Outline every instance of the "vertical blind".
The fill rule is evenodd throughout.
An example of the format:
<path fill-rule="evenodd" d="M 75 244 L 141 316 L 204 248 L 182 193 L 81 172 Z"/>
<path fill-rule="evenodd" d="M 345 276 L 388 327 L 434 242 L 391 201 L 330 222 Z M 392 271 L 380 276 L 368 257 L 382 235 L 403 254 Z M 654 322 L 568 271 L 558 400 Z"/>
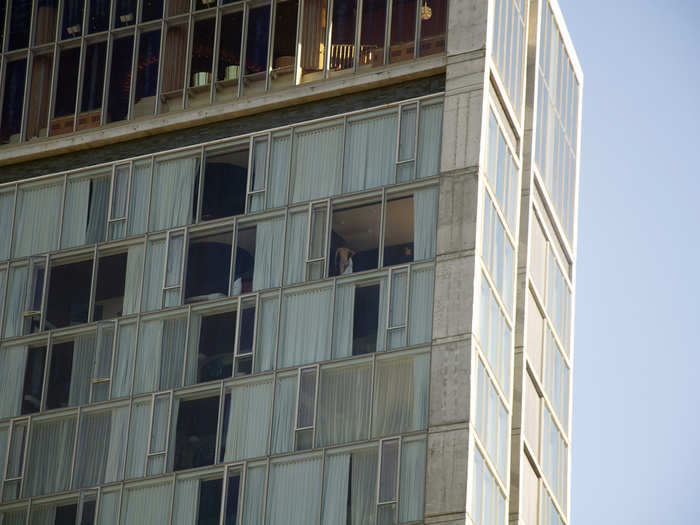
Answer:
<path fill-rule="evenodd" d="M 278 367 L 285 367 L 311 363 L 329 359 L 330 316 L 331 308 L 332 288 L 327 286 L 302 290 L 285 292 L 282 297 Z M 308 328 L 314 326 L 313 331 Z"/>
<path fill-rule="evenodd" d="M 268 525 L 286 524 L 291 525 L 306 525 L 316 522 L 320 509 L 320 493 L 322 462 L 320 456 L 301 456 L 289 461 L 271 464 L 267 503 L 266 521 Z"/>
<path fill-rule="evenodd" d="M 266 451 L 273 391 L 274 386 L 272 380 L 266 380 L 261 382 L 246 383 L 233 387 L 230 392 L 230 404 L 228 416 L 228 424 L 226 428 L 224 437 L 225 447 L 224 460 L 225 462 L 264 456 Z"/>
<path fill-rule="evenodd" d="M 62 182 L 45 183 L 38 186 L 22 187 L 18 191 L 14 225 L 13 246 L 12 253 L 13 257 L 21 257 L 56 249 L 58 245 L 59 228 L 64 186 Z"/>

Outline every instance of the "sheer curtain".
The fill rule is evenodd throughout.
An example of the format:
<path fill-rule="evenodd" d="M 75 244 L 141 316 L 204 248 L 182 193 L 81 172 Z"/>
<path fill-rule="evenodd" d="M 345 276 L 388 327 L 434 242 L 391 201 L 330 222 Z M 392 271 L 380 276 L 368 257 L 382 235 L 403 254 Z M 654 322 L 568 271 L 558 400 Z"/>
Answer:
<path fill-rule="evenodd" d="M 433 176 L 439 174 L 440 170 L 440 159 L 442 128 L 443 103 L 434 103 L 432 104 L 421 104 L 420 111 L 418 140 L 417 163 L 417 177 L 421 178 Z"/>
<path fill-rule="evenodd" d="M 65 204 L 61 237 L 61 248 L 67 248 L 82 245 L 86 243 L 86 235 L 88 220 L 88 208 L 90 200 L 90 179 L 85 177 L 67 180 Z"/>
<path fill-rule="evenodd" d="M 345 142 L 343 180 L 343 193 L 368 189 L 393 183 L 397 135 L 397 110 L 396 108 L 362 115 L 348 120 Z"/>
<path fill-rule="evenodd" d="M 274 208 L 286 205 L 289 167 L 291 148 L 291 134 L 272 136 L 267 194 L 267 208 Z"/>
<path fill-rule="evenodd" d="M 122 307 L 123 315 L 133 314 L 139 312 L 138 304 L 141 287 L 141 279 L 143 266 L 144 248 L 143 243 L 128 247 L 126 274 L 124 290 L 123 309 Z"/>
<path fill-rule="evenodd" d="M 375 525 L 376 501 L 377 449 L 373 448 L 343 454 L 327 455 L 325 460 L 324 493 L 322 525 L 350 524 L 355 525 Z M 347 514 L 350 510 L 349 521 Z M 350 497 L 348 506 L 348 494 Z"/>
<path fill-rule="evenodd" d="M 340 454 L 327 455 L 325 460 L 324 469 L 323 505 L 322 518 L 322 525 L 334 525 L 347 523 L 347 510 L 350 470 L 350 453 Z"/>
<path fill-rule="evenodd" d="M 292 182 L 291 201 L 295 203 L 322 198 L 334 195 L 338 192 L 341 169 L 340 165 L 343 136 L 343 120 L 336 120 L 311 129 L 298 130 L 294 136 Z"/>
<path fill-rule="evenodd" d="M 125 324 L 119 323 L 118 327 L 117 340 L 114 368 L 111 384 L 112 390 L 112 398 L 117 398 L 127 396 L 131 393 L 132 370 L 136 343 L 136 335 L 137 325 L 134 323 Z"/>
<path fill-rule="evenodd" d="M 13 246 L 12 253 L 13 257 L 21 257 L 57 249 L 61 209 L 63 194 L 63 181 L 56 183 L 48 183 L 27 188 L 20 187 L 17 198 L 17 206 L 14 224 Z"/>
<path fill-rule="evenodd" d="M 29 451 L 27 455 L 28 459 L 25 472 L 23 492 L 23 497 L 39 495 L 67 490 L 70 485 L 70 477 L 77 417 L 73 416 L 55 421 L 35 422 L 31 425 Z"/>
<path fill-rule="evenodd" d="M 185 385 L 191 385 L 197 383 L 197 376 L 199 361 L 199 341 L 201 329 L 201 323 L 202 315 L 195 313 L 191 313 L 190 318 L 190 325 L 189 336 L 187 344 L 187 353 L 185 379 Z"/>
<path fill-rule="evenodd" d="M 134 382 L 134 394 L 137 394 L 157 391 L 160 376 L 161 364 L 161 351 L 163 335 L 163 320 L 153 320 L 140 323 L 138 347 L 137 351 Z"/>
<path fill-rule="evenodd" d="M 149 241 L 146 253 L 146 260 L 144 272 L 142 292 L 142 311 L 152 311 L 161 308 L 162 303 L 163 285 L 163 276 L 166 246 L 165 239 Z"/>
<path fill-rule="evenodd" d="M 126 459 L 126 479 L 130 479 L 144 476 L 145 463 L 149 445 L 148 440 L 148 434 L 150 422 L 150 417 L 151 405 L 150 400 L 143 402 L 136 402 L 132 404 L 129 426 L 128 445 Z"/>
<path fill-rule="evenodd" d="M 200 480 L 196 478 L 192 479 L 178 479 L 176 483 L 173 507 L 172 525 L 194 525 L 197 521 L 197 504 L 199 493 Z"/>
<path fill-rule="evenodd" d="M 284 216 L 262 221 L 257 224 L 256 231 L 255 259 L 253 277 L 253 291 L 279 286 L 281 281 L 282 257 L 285 218 Z"/>
<path fill-rule="evenodd" d="M 302 212 L 293 213 L 288 216 L 285 250 L 284 284 L 292 284 L 304 281 L 305 273 L 306 242 L 307 234 L 307 225 L 308 215 L 306 209 Z"/>
<path fill-rule="evenodd" d="M 82 335 L 77 337 L 74 342 L 68 404 L 72 406 L 80 405 L 89 402 L 90 390 L 90 386 L 93 374 L 96 350 L 96 338 L 95 334 Z"/>
<path fill-rule="evenodd" d="M 122 469 L 126 447 L 129 406 L 124 406 L 101 412 L 83 414 L 81 418 L 77 452 L 76 469 L 74 476 L 74 487 L 81 488 L 92 486 L 121 479 Z"/>
<path fill-rule="evenodd" d="M 149 205 L 149 201 L 151 181 L 151 169 L 150 162 L 146 163 L 137 163 L 133 165 L 131 184 L 128 215 L 128 233 L 130 236 L 144 233 L 147 231 L 147 216 Z"/>
<path fill-rule="evenodd" d="M 195 179 L 198 173 L 199 159 L 195 157 L 190 157 L 157 162 L 153 179 L 150 204 L 149 231 L 157 231 L 185 225 L 192 222 L 193 202 Z"/>
<path fill-rule="evenodd" d="M 14 205 L 14 201 L 15 193 L 13 189 L 9 191 L 0 192 L 0 222 L 3 226 L 0 230 L 0 260 L 8 259 L 10 248 L 9 244 L 10 242 L 13 209 Z"/>
<path fill-rule="evenodd" d="M 354 310 L 355 284 L 347 284 L 337 285 L 335 291 L 335 298 L 333 326 L 333 359 L 345 357 L 352 355 L 352 342 L 353 332 Z"/>
<path fill-rule="evenodd" d="M 25 264 L 24 266 L 10 266 L 7 279 L 7 283 L 6 298 L 4 310 L 4 320 L 2 332 L 2 337 L 6 338 L 14 336 L 21 335 L 22 331 L 23 312 L 26 288 L 27 288 L 28 268 Z"/>
<path fill-rule="evenodd" d="M 431 342 L 432 334 L 434 271 L 433 267 L 421 269 L 412 271 L 411 278 L 411 285 L 409 301 L 408 324 L 408 344 L 412 345 L 425 344 Z"/>
<path fill-rule="evenodd" d="M 349 442 L 364 439 L 368 436 L 368 430 L 370 406 L 370 395 L 372 380 L 371 366 L 368 362 L 357 365 L 321 369 L 317 415 L 317 446 L 323 446 Z"/>
<path fill-rule="evenodd" d="M 292 450 L 294 446 L 294 438 L 296 409 L 297 381 L 297 376 L 293 375 L 286 377 L 278 377 L 276 385 L 271 448 L 271 453 L 276 454 L 288 452 Z"/>
<path fill-rule="evenodd" d="M 290 525 L 307 525 L 316 522 L 320 508 L 321 471 L 322 463 L 320 456 L 302 456 L 290 461 L 271 464 L 267 503 L 266 522 L 269 525 L 285 524 Z"/>
<path fill-rule="evenodd" d="M 160 381 L 158 390 L 164 390 L 179 387 L 182 383 L 182 374 L 185 356 L 185 349 L 187 326 L 187 318 L 177 318 L 163 320 L 163 331 L 162 336 Z"/>
<path fill-rule="evenodd" d="M 226 462 L 263 456 L 266 454 L 270 415 L 272 407 L 273 383 L 271 379 L 261 382 L 245 383 L 232 388 L 230 392 L 230 403 L 228 423 L 225 433 L 225 448 L 224 461 Z"/>
<path fill-rule="evenodd" d="M 120 521 L 121 525 L 151 525 L 159 523 L 167 523 L 170 514 L 171 492 L 171 486 L 172 480 L 145 486 L 129 487 L 125 487 L 124 491 Z"/>
<path fill-rule="evenodd" d="M 424 487 L 425 476 L 426 440 L 414 441 L 404 441 L 402 445 L 400 476 L 399 511 L 399 523 L 419 521 L 423 519 Z"/>
<path fill-rule="evenodd" d="M 0 347 L 0 385 L 2 385 L 2 394 L 0 397 L 0 419 L 19 415 L 21 404 L 27 354 L 27 346 L 8 346 L 6 347 Z M 1 451 L 0 455 L 4 455 Z"/>
<path fill-rule="evenodd" d="M 288 292 L 283 295 L 280 325 L 280 333 L 278 367 L 284 367 L 305 364 L 326 360 L 330 357 L 329 346 L 330 326 L 331 320 L 330 316 L 332 292 L 332 287 L 316 287 L 309 289 Z M 316 328 L 310 330 L 311 325 Z"/>
<path fill-rule="evenodd" d="M 433 258 L 435 256 L 436 242 L 436 231 L 439 189 L 435 187 L 419 190 L 414 195 L 414 259 L 415 261 Z"/>
<path fill-rule="evenodd" d="M 277 326 L 279 307 L 279 295 L 260 297 L 257 325 L 255 359 L 255 372 L 272 370 L 274 366 L 275 347 L 277 332 Z"/>
<path fill-rule="evenodd" d="M 105 489 L 100 493 L 99 510 L 97 520 L 98 525 L 116 525 L 119 508 L 120 490 L 118 486 L 114 489 Z"/>
<path fill-rule="evenodd" d="M 246 469 L 245 480 L 245 491 L 242 520 L 242 525 L 261 525 L 263 513 L 263 507 L 265 495 L 266 464 L 257 464 L 259 465 L 250 466 Z"/>

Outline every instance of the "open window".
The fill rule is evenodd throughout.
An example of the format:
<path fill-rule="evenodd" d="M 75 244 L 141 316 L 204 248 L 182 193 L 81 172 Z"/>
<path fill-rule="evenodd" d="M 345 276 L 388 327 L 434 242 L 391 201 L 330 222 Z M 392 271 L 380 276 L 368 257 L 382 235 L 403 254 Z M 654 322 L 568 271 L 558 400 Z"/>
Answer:
<path fill-rule="evenodd" d="M 257 229 L 256 225 L 247 225 L 239 227 L 237 232 L 233 282 L 231 284 L 231 295 L 238 295 L 251 292 L 253 289 L 253 279 L 255 263 L 256 243 L 256 237 Z"/>
<path fill-rule="evenodd" d="M 138 272 L 133 263 L 129 269 L 129 252 L 122 252 L 110 255 L 104 255 L 98 258 L 98 263 L 93 314 L 93 320 L 97 321 L 105 319 L 110 319 L 120 317 L 125 314 L 133 313 L 133 306 L 128 304 L 125 312 L 125 289 L 127 277 L 127 268 L 133 272 Z M 130 280 L 130 285 L 137 284 Z M 128 294 L 134 294 L 131 289 Z M 134 302 L 132 298 L 128 302 Z"/>
<path fill-rule="evenodd" d="M 58 62 L 57 86 L 61 88 L 56 90 L 55 97 L 53 117 L 50 124 L 49 135 L 53 136 L 66 133 L 70 133 L 74 131 L 74 125 L 76 109 L 78 81 L 78 76 L 80 61 L 81 47 L 74 47 L 61 49 Z"/>
<path fill-rule="evenodd" d="M 146 462 L 146 475 L 151 475 L 162 474 L 166 469 L 168 439 L 167 424 L 171 410 L 171 393 L 152 396 L 151 416 L 150 435 L 148 439 L 149 444 Z"/>
<path fill-rule="evenodd" d="M 241 69 L 241 48 L 243 33 L 243 10 L 225 14 L 221 17 L 218 60 L 216 84 L 216 96 L 219 101 L 233 98 L 237 96 Z"/>
<path fill-rule="evenodd" d="M 191 348 L 188 369 L 188 379 L 187 384 L 200 383 L 232 377 L 233 365 L 233 356 L 236 340 L 237 311 L 227 311 L 227 312 L 197 315 L 193 314 L 190 328 L 191 336 L 191 341 L 196 341 L 196 348 Z"/>
<path fill-rule="evenodd" d="M 22 394 L 21 411 L 22 414 L 30 414 L 40 411 L 42 405 L 45 365 L 46 367 L 46 346 L 28 347 L 24 376 L 24 381 Z"/>
<path fill-rule="evenodd" d="M 386 204 L 384 247 L 384 266 L 389 266 L 408 263 L 414 261 L 414 207 L 413 196 L 409 196 L 388 200 Z"/>
<path fill-rule="evenodd" d="M 233 233 L 230 229 L 219 233 L 211 233 L 190 238 L 188 246 L 185 295 L 185 302 L 190 303 L 225 297 L 228 295 Z M 175 270 L 166 272 L 166 287 L 168 284 L 168 275 L 175 274 Z"/>
<path fill-rule="evenodd" d="M 177 471 L 209 465 L 214 463 L 216 442 L 218 414 L 219 410 L 219 395 L 195 399 L 177 399 L 177 419 L 174 426 L 175 432 L 174 441 L 172 445 L 173 453 L 173 470 Z"/>
<path fill-rule="evenodd" d="M 200 220 L 204 221 L 243 214 L 245 210 L 246 192 L 248 175 L 249 155 L 249 147 L 246 143 L 222 150 L 215 150 L 206 153 L 204 181 L 200 216 Z"/>
<path fill-rule="evenodd" d="M 385 348 L 387 297 L 387 281 L 385 277 L 368 280 L 364 279 L 359 281 L 355 278 L 344 279 L 337 282 L 335 293 L 335 305 L 333 313 L 333 359 L 357 355 L 361 355 L 381 351 Z"/>
<path fill-rule="evenodd" d="M 297 406 L 295 432 L 295 443 L 294 450 L 305 450 L 313 448 L 316 408 L 316 393 L 318 390 L 318 367 L 299 368 L 298 383 Z"/>
<path fill-rule="evenodd" d="M 163 303 L 165 307 L 176 306 L 181 303 L 184 256 L 186 233 L 183 229 L 168 232 L 166 248 L 165 264 L 163 286 Z"/>
<path fill-rule="evenodd" d="M 190 59 L 190 80 L 188 92 L 188 107 L 198 107 L 210 104 L 213 62 L 214 43 L 216 22 L 215 17 L 194 21 L 192 45 Z"/>
<path fill-rule="evenodd" d="M 231 285 L 231 295 L 237 295 L 279 286 L 281 280 L 282 264 L 282 250 L 284 235 L 285 218 L 282 214 L 274 217 L 264 219 L 252 224 L 246 222 L 237 226 L 236 247 L 233 279 Z"/>
<path fill-rule="evenodd" d="M 420 41 L 419 56 L 426 56 L 445 52 L 445 38 L 447 14 L 447 2 L 444 0 L 422 0 L 420 11 L 421 18 L 420 25 Z"/>
<path fill-rule="evenodd" d="M 51 270 L 47 302 L 45 328 L 50 329 L 88 322 L 93 266 L 93 260 L 91 259 L 74 262 L 52 264 Z"/>
<path fill-rule="evenodd" d="M 23 328 L 22 333 L 27 334 L 40 331 L 42 318 L 46 281 L 46 271 L 47 257 L 33 257 L 30 261 L 25 300 L 25 305 L 23 317 Z"/>
<path fill-rule="evenodd" d="M 265 206 L 265 195 L 267 183 L 267 164 L 269 145 L 269 140 L 267 135 L 253 138 L 252 157 L 252 161 L 250 167 L 248 181 L 248 211 L 253 212 L 262 210 Z"/>
<path fill-rule="evenodd" d="M 270 73 L 270 84 L 273 89 L 292 85 L 294 81 L 297 20 L 299 5 L 299 0 L 278 0 L 275 7 L 274 35 L 272 65 Z"/>
<path fill-rule="evenodd" d="M 331 228 L 329 272 L 331 276 L 342 275 L 377 268 L 378 264 L 381 206 L 379 202 L 366 204 L 347 206 L 338 206 L 333 208 Z"/>
<path fill-rule="evenodd" d="M 331 44 L 329 62 L 329 68 L 331 72 L 338 72 L 344 70 L 352 70 L 356 59 L 355 46 L 355 31 L 357 12 L 357 0 L 334 0 L 333 4 Z"/>
<path fill-rule="evenodd" d="M 132 25 L 136 23 L 136 12 L 137 0 L 113 0 L 114 6 L 114 28 Z"/>
<path fill-rule="evenodd" d="M 252 373 L 253 365 L 253 354 L 255 338 L 256 302 L 251 300 L 246 300 L 241 302 L 240 313 L 238 321 L 238 335 L 235 350 L 235 354 L 234 371 L 236 376 L 249 375 Z"/>
<path fill-rule="evenodd" d="M 352 355 L 360 355 L 375 352 L 377 348 L 377 340 L 379 329 L 380 289 L 380 284 L 372 284 L 363 286 L 355 286 L 355 291 L 353 317 L 352 346 Z"/>
<path fill-rule="evenodd" d="M 246 93 L 254 93 L 264 91 L 266 87 L 268 64 L 268 49 L 271 8 L 269 4 L 250 8 L 248 12 L 248 26 L 247 31 L 244 80 L 244 88 Z"/>

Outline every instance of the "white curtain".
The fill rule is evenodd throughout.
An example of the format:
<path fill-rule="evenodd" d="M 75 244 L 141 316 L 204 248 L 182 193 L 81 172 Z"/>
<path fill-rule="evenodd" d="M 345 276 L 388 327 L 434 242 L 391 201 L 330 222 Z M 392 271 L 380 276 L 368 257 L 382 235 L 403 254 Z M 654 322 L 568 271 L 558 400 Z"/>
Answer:
<path fill-rule="evenodd" d="M 306 242 L 307 238 L 307 224 L 308 216 L 306 211 L 290 214 L 287 227 L 285 250 L 284 284 L 292 284 L 304 281 L 305 273 Z"/>
<path fill-rule="evenodd" d="M 294 443 L 295 420 L 296 413 L 297 375 L 286 377 L 278 377 L 276 386 L 271 448 L 271 453 L 274 454 L 289 452 L 293 449 Z"/>
<path fill-rule="evenodd" d="M 291 135 L 273 136 L 271 145 L 270 162 L 267 195 L 267 208 L 274 208 L 282 206 L 286 204 L 289 167 L 289 159 L 291 151 Z"/>
<path fill-rule="evenodd" d="M 126 460 L 126 479 L 130 479 L 143 476 L 146 456 L 149 447 L 148 438 L 148 434 L 150 419 L 151 404 L 150 400 L 145 402 L 139 402 L 132 405 L 129 427 L 128 446 Z"/>
<path fill-rule="evenodd" d="M 61 236 L 61 248 L 67 248 L 82 245 L 86 243 L 86 236 L 88 220 L 88 209 L 90 197 L 90 178 L 81 177 L 68 181 L 66 188 L 65 206 L 63 218 L 63 224 Z"/>
<path fill-rule="evenodd" d="M 146 262 L 144 272 L 141 303 L 142 303 L 141 311 L 152 311 L 162 308 L 163 278 L 166 244 L 164 239 L 155 241 L 149 241 L 146 254 Z"/>
<path fill-rule="evenodd" d="M 283 524 L 290 525 L 308 525 L 316 522 L 320 508 L 321 456 L 303 456 L 290 461 L 271 464 L 267 503 L 266 524 L 271 525 Z"/>
<path fill-rule="evenodd" d="M 440 170 L 440 157 L 441 147 L 442 125 L 443 103 L 437 103 L 435 104 L 421 104 L 420 110 L 418 142 L 417 161 L 417 177 L 421 178 L 433 176 L 439 174 Z"/>
<path fill-rule="evenodd" d="M 344 284 L 342 285 L 337 285 L 335 291 L 335 296 L 333 328 L 333 358 L 336 359 L 344 357 L 348 357 L 352 355 L 353 324 L 354 320 L 354 310 L 355 284 Z"/>
<path fill-rule="evenodd" d="M 107 176 L 102 176 L 91 179 L 91 195 L 89 209 L 86 214 L 88 218 L 86 234 L 86 243 L 93 243 L 105 241 L 106 235 L 107 218 L 108 212 L 111 174 Z"/>
<path fill-rule="evenodd" d="M 27 188 L 20 187 L 18 195 L 12 253 L 14 257 L 22 257 L 57 249 L 61 209 L 63 194 L 63 181 L 56 183 L 49 183 Z"/>
<path fill-rule="evenodd" d="M 24 266 L 10 266 L 7 279 L 7 283 L 6 298 L 4 312 L 4 320 L 2 332 L 2 337 L 6 338 L 22 334 L 22 327 L 24 303 L 28 276 L 28 268 L 25 264 Z"/>
<path fill-rule="evenodd" d="M 134 383 L 134 394 L 137 394 L 157 391 L 160 376 L 161 362 L 161 352 L 163 333 L 163 320 L 153 320 L 140 323 L 139 338 L 136 360 Z"/>
<path fill-rule="evenodd" d="M 139 295 L 141 288 L 141 276 L 143 267 L 144 247 L 143 243 L 129 247 L 127 257 L 126 277 L 125 280 L 123 306 L 122 310 L 124 315 L 134 314 L 139 311 L 138 305 Z"/>
<path fill-rule="evenodd" d="M 281 281 L 282 253 L 285 219 L 284 216 L 273 219 L 262 221 L 256 225 L 256 238 L 253 281 L 253 291 L 279 286 Z"/>
<path fill-rule="evenodd" d="M 321 370 L 317 415 L 317 446 L 323 446 L 350 442 L 365 439 L 368 435 L 368 429 L 370 406 L 370 395 L 372 380 L 371 365 L 363 363 L 359 365 L 327 368 Z"/>
<path fill-rule="evenodd" d="M 10 244 L 11 227 L 13 219 L 12 214 L 13 212 L 15 191 L 13 190 L 0 192 L 0 222 L 3 226 L 0 230 L 0 260 L 8 259 L 9 255 L 10 249 L 9 242 Z"/>
<path fill-rule="evenodd" d="M 132 487 L 125 487 L 124 492 L 120 521 L 121 525 L 144 525 L 163 524 L 168 522 L 170 512 L 171 492 L 171 481 L 146 486 Z"/>
<path fill-rule="evenodd" d="M 430 342 L 432 337 L 434 273 L 433 266 L 425 269 L 413 270 L 411 276 L 411 287 L 409 301 L 408 324 L 408 345 L 426 344 Z"/>
<path fill-rule="evenodd" d="M 436 232 L 438 201 L 439 192 L 438 188 L 429 188 L 417 191 L 414 195 L 414 259 L 415 261 L 433 258 L 435 256 L 436 242 Z"/>
<path fill-rule="evenodd" d="M 0 513 L 0 524 L 5 525 L 25 525 L 27 513 L 26 508 L 24 508 L 17 510 L 13 510 Z"/>
<path fill-rule="evenodd" d="M 33 422 L 30 433 L 30 442 L 24 481 L 23 496 L 34 496 L 67 490 L 70 485 L 70 477 L 77 417 L 73 416 L 56 421 L 40 422 Z"/>
<path fill-rule="evenodd" d="M 277 324 L 279 308 L 279 295 L 273 296 L 261 297 L 259 304 L 257 333 L 256 335 L 255 372 L 272 370 L 274 366 L 275 343 L 277 334 Z"/>
<path fill-rule="evenodd" d="M 50 504 L 48 505 L 33 505 L 31 509 L 29 525 L 52 525 L 55 523 L 56 515 L 56 504 Z M 0 524 L 5 524 L 4 520 L 0 519 Z"/>
<path fill-rule="evenodd" d="M 157 231 L 185 225 L 190 223 L 192 218 L 194 187 L 194 183 L 198 170 L 199 158 L 192 157 L 157 162 L 154 174 L 150 204 L 149 231 Z"/>
<path fill-rule="evenodd" d="M 263 507 L 265 495 L 266 464 L 250 466 L 246 469 L 245 485 L 245 491 L 242 520 L 242 525 L 262 525 Z"/>
<path fill-rule="evenodd" d="M 339 120 L 324 124 L 323 126 L 296 132 L 294 139 L 293 155 L 294 159 L 293 164 L 291 201 L 295 203 L 327 197 L 336 194 L 339 189 L 339 179 L 341 171 L 340 161 L 343 137 L 343 121 Z"/>
<path fill-rule="evenodd" d="M 98 525 L 116 525 L 119 507 L 120 491 L 118 487 L 113 490 L 103 490 L 100 495 L 99 510 L 97 520 Z"/>
<path fill-rule="evenodd" d="M 394 180 L 394 169 L 397 135 L 397 109 L 393 109 L 369 113 L 348 121 L 345 143 L 343 179 L 343 193 L 352 192 L 392 184 Z"/>
<path fill-rule="evenodd" d="M 162 336 L 160 381 L 158 390 L 164 390 L 179 387 L 182 383 L 182 374 L 185 356 L 185 349 L 187 326 L 187 318 L 177 318 L 163 320 L 163 331 Z"/>
<path fill-rule="evenodd" d="M 280 338 L 278 362 L 278 367 L 286 367 L 317 362 L 329 359 L 330 355 L 329 342 L 331 317 L 330 319 L 332 287 L 315 287 L 310 289 L 286 292 L 283 296 L 280 329 Z"/>
<path fill-rule="evenodd" d="M 8 346 L 4 347 L 0 347 L 0 385 L 2 385 L 2 395 L 0 395 L 0 419 L 11 417 L 19 415 L 21 404 L 27 354 L 27 346 Z"/>
<path fill-rule="evenodd" d="M 77 452 L 76 469 L 74 476 L 74 487 L 81 488 L 92 486 L 121 479 L 127 436 L 127 430 L 129 407 L 125 406 L 106 411 L 84 414 L 81 418 Z"/>
<path fill-rule="evenodd" d="M 377 450 L 373 448 L 343 454 L 327 455 L 325 460 L 324 493 L 322 525 L 333 525 L 350 523 L 352 525 L 371 525 L 375 524 L 376 500 Z M 348 491 L 350 498 L 350 515 L 348 520 Z"/>
<path fill-rule="evenodd" d="M 347 523 L 347 509 L 350 469 L 350 460 L 351 454 L 335 454 L 326 456 L 324 468 L 324 479 L 322 525 L 343 525 Z"/>
<path fill-rule="evenodd" d="M 402 327 L 406 321 L 406 297 L 408 285 L 408 271 L 393 272 L 391 287 L 391 293 L 389 313 L 389 327 L 395 327 L 389 331 L 387 340 L 389 349 L 393 349 L 402 347 L 406 345 L 406 329 Z"/>
<path fill-rule="evenodd" d="M 403 442 L 400 472 L 399 517 L 399 523 L 419 521 L 423 519 L 424 487 L 425 477 L 426 443 L 425 439 L 419 441 Z"/>
<path fill-rule="evenodd" d="M 117 340 L 117 344 L 113 374 L 111 383 L 112 389 L 112 398 L 118 398 L 130 395 L 131 389 L 132 370 L 136 341 L 136 323 L 124 324 L 120 323 L 118 327 Z"/>
<path fill-rule="evenodd" d="M 161 395 L 156 397 L 153 409 L 153 416 L 151 434 L 150 453 L 158 453 L 166 451 L 168 436 L 168 419 L 170 403 L 170 395 Z"/>
<path fill-rule="evenodd" d="M 144 233 L 147 231 L 147 217 L 149 202 L 151 179 L 151 170 L 150 163 L 134 164 L 132 174 L 128 215 L 128 233 L 130 236 Z"/>
<path fill-rule="evenodd" d="M 197 523 L 197 504 L 199 493 L 200 480 L 196 478 L 192 479 L 178 479 L 176 483 L 173 507 L 172 525 L 193 525 Z"/>
<path fill-rule="evenodd" d="M 225 435 L 225 448 L 224 461 L 226 462 L 257 457 L 265 455 L 269 428 L 270 413 L 272 406 L 273 384 L 272 379 L 263 382 L 245 383 L 232 388 L 230 394 L 230 404 L 228 422 Z"/>
<path fill-rule="evenodd" d="M 90 390 L 90 386 L 93 374 L 95 358 L 96 338 L 95 334 L 80 335 L 75 339 L 73 349 L 68 406 L 74 406 L 84 404 L 89 402 Z"/>

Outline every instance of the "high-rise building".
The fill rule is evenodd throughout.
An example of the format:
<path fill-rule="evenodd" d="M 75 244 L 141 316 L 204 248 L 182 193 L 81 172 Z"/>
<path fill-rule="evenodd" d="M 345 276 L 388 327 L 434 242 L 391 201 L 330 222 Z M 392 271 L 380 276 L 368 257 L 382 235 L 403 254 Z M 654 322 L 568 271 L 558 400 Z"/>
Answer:
<path fill-rule="evenodd" d="M 560 525 L 568 523 L 573 310 L 582 75 L 556 0 L 4 0 L 1 6 L 0 173 L 0 524 L 346 525 L 374 524 Z"/>

